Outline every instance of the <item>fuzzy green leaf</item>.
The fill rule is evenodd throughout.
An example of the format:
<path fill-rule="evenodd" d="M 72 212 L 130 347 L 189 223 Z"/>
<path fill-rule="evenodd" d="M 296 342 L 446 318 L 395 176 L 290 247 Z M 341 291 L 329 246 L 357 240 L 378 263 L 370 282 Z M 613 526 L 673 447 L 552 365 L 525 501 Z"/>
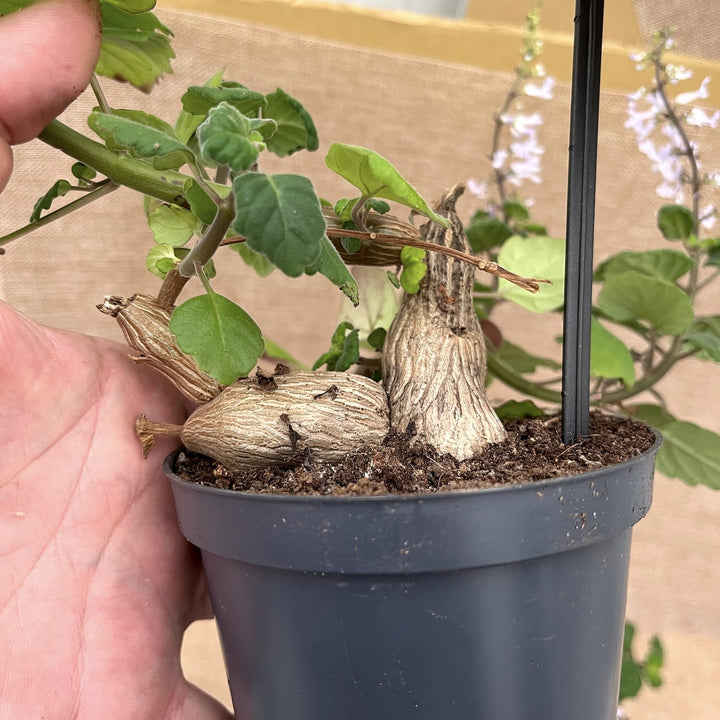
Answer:
<path fill-rule="evenodd" d="M 121 149 L 129 151 L 134 157 L 153 159 L 153 163 L 158 170 L 176 168 L 193 158 L 191 150 L 175 137 L 171 126 L 167 125 L 168 132 L 149 124 L 139 121 L 138 117 L 147 115 L 134 113 L 132 117 L 124 117 L 118 114 L 107 114 L 95 109 L 88 118 L 88 124 L 106 143 L 110 149 Z"/>
<path fill-rule="evenodd" d="M 236 172 L 247 170 L 253 166 L 257 160 L 259 152 L 258 146 L 249 139 L 251 129 L 250 120 L 228 103 L 224 102 L 210 109 L 207 117 L 197 129 L 197 137 L 202 159 L 206 162 L 219 166 L 226 166 Z"/>
<path fill-rule="evenodd" d="M 677 421 L 662 425 L 663 443 L 657 457 L 657 471 L 670 478 L 678 478 L 690 485 L 704 485 L 713 489 L 720 489 L 720 435 L 689 422 Z"/>
<path fill-rule="evenodd" d="M 240 377 L 248 375 L 253 369 L 264 350 L 264 341 L 259 327 L 245 311 L 227 298 L 214 292 L 210 292 L 204 295 L 193 297 L 176 308 L 170 320 L 170 330 L 175 335 L 179 348 L 196 359 L 200 368 L 224 385 L 229 385 Z"/>
<path fill-rule="evenodd" d="M 620 339 L 608 330 L 593 317 L 591 322 L 590 371 L 593 376 L 611 379 L 619 378 L 628 388 L 635 384 L 635 369 L 633 359 L 629 349 Z"/>
<path fill-rule="evenodd" d="M 263 117 L 273 119 L 277 124 L 277 130 L 267 141 L 268 149 L 280 157 L 284 157 L 304 149 L 311 151 L 317 150 L 319 146 L 317 131 L 309 114 L 300 103 L 278 87 L 275 92 L 266 96 L 267 105 L 263 110 Z"/>
<path fill-rule="evenodd" d="M 330 349 L 318 359 L 313 366 L 313 371 L 325 364 L 330 371 L 346 371 L 359 360 L 359 331 L 350 323 L 345 321 L 339 324 L 333 334 Z"/>
<path fill-rule="evenodd" d="M 613 256 L 598 266 L 594 274 L 594 281 L 604 282 L 611 277 L 633 270 L 648 276 L 662 279 L 670 282 L 674 282 L 691 270 L 695 262 L 684 253 L 670 249 L 661 249 L 639 252 L 622 252 Z"/>
<path fill-rule="evenodd" d="M 561 308 L 564 302 L 565 240 L 540 236 L 526 237 L 513 236 L 504 243 L 498 255 L 498 264 L 521 276 L 541 278 L 550 280 L 551 284 L 542 284 L 538 292 L 533 294 L 501 278 L 497 289 L 501 296 L 533 312 L 541 313 L 553 311 Z"/>
<path fill-rule="evenodd" d="M 634 405 L 628 405 L 624 406 L 624 411 L 632 418 L 660 430 L 666 425 L 676 421 L 676 418 L 665 409 L 660 406 L 647 403 L 642 403 Z"/>
<path fill-rule="evenodd" d="M 634 270 L 610 277 L 605 283 L 598 296 L 598 307 L 611 319 L 621 323 L 636 320 L 645 321 L 654 329 L 662 334 L 675 335 L 683 333 L 693 320 L 693 307 L 689 297 L 676 285 L 665 280 L 647 276 Z"/>
<path fill-rule="evenodd" d="M 538 367 L 544 367 L 553 370 L 560 370 L 561 364 L 554 360 L 533 355 L 529 353 L 522 348 L 506 340 L 504 340 L 499 348 L 495 349 L 493 352 L 503 363 L 508 365 L 516 371 L 522 374 L 529 374 L 535 372 Z"/>
<path fill-rule="evenodd" d="M 694 224 L 692 212 L 684 206 L 675 204 L 668 204 L 659 209 L 657 217 L 657 225 L 664 237 L 669 240 L 686 240 L 692 235 Z"/>
<path fill-rule="evenodd" d="M 210 84 L 189 87 L 187 91 L 181 98 L 183 109 L 190 114 L 206 116 L 211 109 L 224 101 L 245 115 L 253 115 L 266 104 L 265 97 L 261 94 L 253 91 L 238 83 L 223 81 L 217 86 Z"/>
<path fill-rule="evenodd" d="M 150 248 L 146 257 L 146 267 L 148 271 L 157 277 L 164 279 L 167 275 L 178 263 L 183 257 L 189 253 L 189 250 L 182 248 L 176 248 L 169 244 L 158 244 Z"/>
<path fill-rule="evenodd" d="M 400 285 L 407 294 L 414 294 L 418 292 L 420 287 L 420 283 L 427 273 L 427 266 L 424 261 L 426 253 L 423 249 L 406 246 L 402 248 L 400 259 L 402 266 L 402 271 L 399 278 Z"/>
<path fill-rule="evenodd" d="M 0 17 L 11 13 L 26 7 L 36 0 L 0 0 Z"/>
<path fill-rule="evenodd" d="M 365 198 L 378 197 L 403 204 L 430 218 L 444 227 L 449 227 L 449 221 L 435 213 L 421 196 L 387 159 L 366 148 L 338 143 L 333 143 L 329 148 L 325 161 L 326 165 L 359 189 Z"/>
<path fill-rule="evenodd" d="M 495 408 L 496 413 L 502 422 L 507 422 L 528 417 L 542 417 L 546 414 L 530 400 L 521 401 L 510 400 Z"/>
<path fill-rule="evenodd" d="M 156 0 L 103 0 L 103 1 L 130 13 L 140 13 L 152 10 L 156 4 Z"/>
<path fill-rule="evenodd" d="M 190 211 L 180 207 L 166 204 L 160 204 L 148 214 L 148 223 L 156 244 L 165 244 L 175 247 L 181 247 L 186 244 L 201 227 L 201 224 L 195 215 Z"/>
<path fill-rule="evenodd" d="M 696 356 L 700 359 L 708 359 L 716 362 L 720 362 L 720 338 L 715 334 L 708 332 L 697 332 L 687 336 L 686 341 L 689 346 L 700 349 L 702 351 Z"/>
<path fill-rule="evenodd" d="M 30 223 L 37 222 L 41 217 L 43 210 L 49 210 L 54 200 L 64 196 L 74 187 L 67 181 L 62 179 L 55 182 L 53 186 L 40 198 L 36 201 L 29 221 Z"/>
<path fill-rule="evenodd" d="M 240 242 L 229 245 L 229 247 L 240 255 L 244 262 L 255 270 L 260 277 L 266 277 L 272 273 L 275 267 L 265 256 L 253 250 L 244 242 Z"/>
<path fill-rule="evenodd" d="M 331 241 L 325 235 L 321 244 L 321 253 L 318 261 L 305 269 L 308 276 L 318 272 L 323 275 L 341 290 L 350 300 L 355 307 L 359 304 L 359 291 L 358 284 Z"/>
<path fill-rule="evenodd" d="M 285 174 L 269 175 L 258 173 L 247 173 L 235 179 L 233 186 L 235 195 L 236 215 L 233 225 L 234 230 L 247 238 L 248 245 L 254 250 L 263 254 L 275 265 L 291 277 L 298 277 L 320 260 L 326 227 L 319 201 L 309 180 L 301 176 Z"/>
<path fill-rule="evenodd" d="M 465 230 L 466 237 L 474 253 L 479 253 L 497 247 L 503 244 L 513 233 L 509 226 L 500 219 L 489 215 L 485 213 L 476 213 L 471 222 Z"/>
<path fill-rule="evenodd" d="M 173 33 L 150 12 L 129 12 L 105 2 L 102 3 L 103 37 L 101 51 L 96 70 L 97 74 L 114 79 L 128 82 L 135 87 L 147 92 L 163 74 L 171 72 L 170 60 L 175 56 L 169 41 Z"/>

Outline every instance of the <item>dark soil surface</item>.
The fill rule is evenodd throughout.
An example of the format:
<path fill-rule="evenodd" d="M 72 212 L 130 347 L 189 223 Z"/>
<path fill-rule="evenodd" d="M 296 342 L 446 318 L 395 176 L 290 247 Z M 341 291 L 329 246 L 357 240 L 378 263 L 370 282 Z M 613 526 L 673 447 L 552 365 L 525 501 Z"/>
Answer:
<path fill-rule="evenodd" d="M 562 443 L 560 417 L 524 419 L 507 424 L 508 439 L 502 443 L 490 445 L 480 457 L 460 462 L 449 456 L 440 456 L 433 449 L 414 442 L 409 436 L 389 436 L 381 446 L 369 448 L 350 455 L 340 464 L 314 462 L 310 456 L 299 466 L 233 473 L 220 464 L 201 455 L 183 452 L 179 457 L 175 470 L 178 475 L 187 480 L 228 489 L 260 493 L 332 495 L 374 495 L 392 493 L 431 493 L 439 491 L 477 489 L 506 484 L 516 484 L 576 474 L 629 460 L 650 448 L 655 436 L 646 426 L 631 420 L 596 413 L 591 416 L 590 435 L 569 447 Z"/>

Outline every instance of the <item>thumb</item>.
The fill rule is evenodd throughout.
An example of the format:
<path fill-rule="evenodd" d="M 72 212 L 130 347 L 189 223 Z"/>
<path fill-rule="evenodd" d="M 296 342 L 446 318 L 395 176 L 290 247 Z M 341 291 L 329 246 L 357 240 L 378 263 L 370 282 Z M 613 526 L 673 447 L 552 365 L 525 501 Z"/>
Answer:
<path fill-rule="evenodd" d="M 12 156 L 10 145 L 28 141 L 35 137 L 83 91 L 89 82 L 100 52 L 101 38 L 101 20 L 97 0 L 40 0 L 25 8 L 0 18 L 0 99 L 0 191 L 4 188 L 12 169 Z"/>

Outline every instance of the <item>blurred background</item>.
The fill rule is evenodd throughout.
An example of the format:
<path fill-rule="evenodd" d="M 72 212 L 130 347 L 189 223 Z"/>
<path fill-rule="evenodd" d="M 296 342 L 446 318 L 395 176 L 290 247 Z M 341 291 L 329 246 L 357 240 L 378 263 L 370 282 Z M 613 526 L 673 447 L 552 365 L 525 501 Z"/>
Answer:
<path fill-rule="evenodd" d="M 321 149 L 282 161 L 268 157 L 263 170 L 307 173 L 320 196 L 335 199 L 348 194 L 350 187 L 324 167 L 323 156 L 333 140 L 370 147 L 389 159 L 430 201 L 455 182 L 487 178 L 494 116 L 514 79 L 526 14 L 534 7 L 523 0 L 437 0 L 375 0 L 328 3 L 281 0 L 159 0 L 157 14 L 175 33 L 175 69 L 145 98 L 126 86 L 102 82 L 112 106 L 148 109 L 172 123 L 180 109 L 179 96 L 188 85 L 201 84 L 222 67 L 226 76 L 267 94 L 279 86 L 302 102 L 317 124 Z M 660 633 L 666 652 L 663 688 L 645 691 L 623 705 L 632 720 L 715 720 L 720 714 L 720 562 L 720 493 L 658 476 L 652 512 L 635 530 L 627 616 L 637 625 L 639 655 L 651 634 Z M 665 242 L 656 228 L 655 213 L 663 201 L 654 193 L 658 182 L 627 128 L 627 95 L 648 79 L 635 69 L 628 53 L 649 46 L 653 32 L 669 24 L 677 28 L 677 54 L 696 75 L 689 88 L 710 76 L 708 108 L 720 108 L 720 6 L 716 0 L 612 0 L 606 10 L 596 212 L 596 263 L 619 250 L 660 248 Z M 0 262 L 0 296 L 37 320 L 53 326 L 122 340 L 117 326 L 94 308 L 107 295 L 157 291 L 159 281 L 144 270 L 144 254 L 153 243 L 139 198 L 121 189 L 68 219 L 58 221 L 11 246 Z M 262 281 L 233 254 L 214 284 L 220 292 L 230 293 L 256 319 L 266 335 L 308 364 L 325 351 L 341 310 L 341 294 L 320 276 L 289 280 L 276 272 Z M 555 80 L 554 99 L 537 107 L 545 119 L 538 136 L 544 149 L 542 183 L 523 186 L 522 195 L 533 199 L 533 215 L 555 237 L 564 236 L 571 62 L 574 4 L 569 0 L 545 0 L 541 12 L 542 61 Z M 16 171 L 0 202 L 0 235 L 26 222 L 35 200 L 60 177 L 68 177 L 70 161 L 37 141 L 16 149 Z M 660 388 L 676 416 L 720 433 L 720 367 L 690 360 Z M 182 658 L 189 677 L 229 704 L 221 653 L 212 621 L 190 627 Z M 513 306 L 502 314 L 505 335 L 539 353 L 557 354 L 558 317 L 541 318 Z M 720 133 L 705 129 L 696 134 L 705 169 L 720 169 Z M 95 99 L 88 92 L 61 119 L 81 131 Z M 706 296 L 701 312 L 720 312 L 720 292 Z M 467 219 L 480 201 L 466 194 L 458 208 Z M 490 395 L 499 403 L 514 396 L 508 389 L 494 382 Z"/>

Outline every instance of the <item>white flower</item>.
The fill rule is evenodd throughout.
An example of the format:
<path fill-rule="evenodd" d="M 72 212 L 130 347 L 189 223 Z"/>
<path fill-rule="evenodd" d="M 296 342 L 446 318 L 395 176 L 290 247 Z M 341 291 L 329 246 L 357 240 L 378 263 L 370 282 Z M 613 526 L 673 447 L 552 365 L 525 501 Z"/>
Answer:
<path fill-rule="evenodd" d="M 485 181 L 478 181 L 474 178 L 469 178 L 466 182 L 467 191 L 482 200 L 484 200 L 488 198 L 489 184 Z"/>
<path fill-rule="evenodd" d="M 617 711 L 617 720 L 628 720 L 628 716 L 627 715 L 622 708 L 618 706 Z"/>
<path fill-rule="evenodd" d="M 675 99 L 675 103 L 679 105 L 684 105 L 692 103 L 700 99 L 704 99 L 709 97 L 709 93 L 707 86 L 710 80 L 710 77 L 705 77 L 701 83 L 700 88 L 696 91 L 687 92 L 678 94 Z"/>
<path fill-rule="evenodd" d="M 671 85 L 681 81 L 691 79 L 693 76 L 693 72 L 689 69 L 683 66 L 668 63 L 665 67 L 665 73 Z"/>
<path fill-rule="evenodd" d="M 707 204 L 701 212 L 700 225 L 706 230 L 711 230 L 716 224 L 718 213 L 717 209 L 713 205 Z"/>
<path fill-rule="evenodd" d="M 526 83 L 523 89 L 523 93 L 528 96 L 548 100 L 553 99 L 553 90 L 555 83 L 554 77 L 548 76 L 544 77 L 541 87 L 532 83 Z"/>
<path fill-rule="evenodd" d="M 509 155 L 508 150 L 500 148 L 493 155 L 491 162 L 493 169 L 497 170 L 501 169 L 504 165 Z"/>
<path fill-rule="evenodd" d="M 717 128 L 720 117 L 720 111 L 716 111 L 710 116 L 703 108 L 692 107 L 685 117 L 687 123 L 692 126 Z"/>

